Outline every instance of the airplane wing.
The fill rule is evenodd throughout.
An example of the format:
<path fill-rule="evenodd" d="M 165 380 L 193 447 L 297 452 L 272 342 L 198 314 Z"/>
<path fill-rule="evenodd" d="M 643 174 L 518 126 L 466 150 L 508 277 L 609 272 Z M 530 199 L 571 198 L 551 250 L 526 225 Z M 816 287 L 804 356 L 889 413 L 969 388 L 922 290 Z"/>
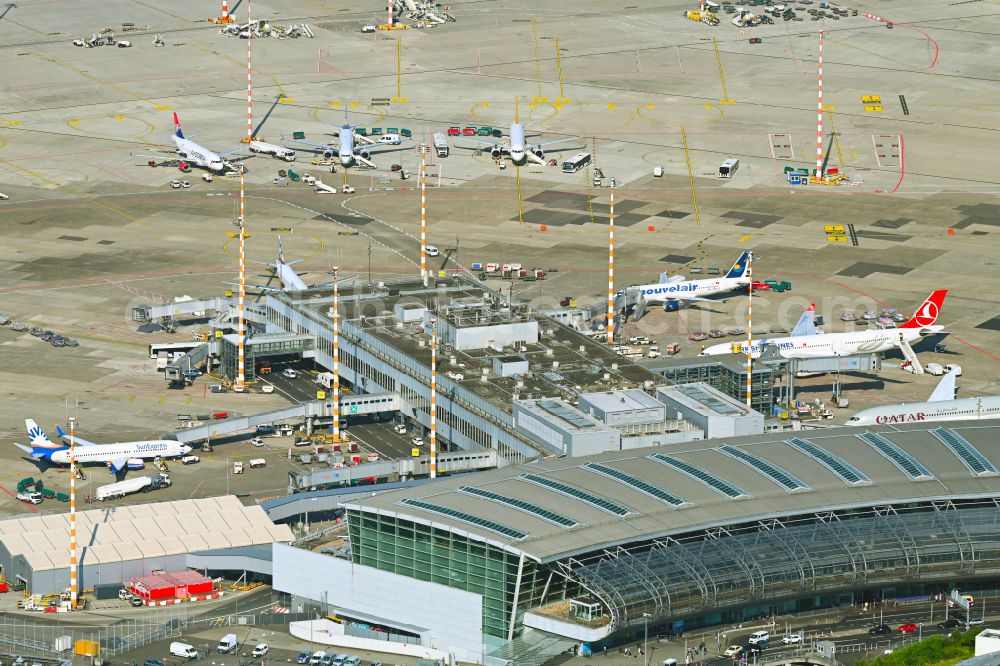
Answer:
<path fill-rule="evenodd" d="M 469 137 L 464 137 L 463 140 L 470 141 L 486 146 L 494 147 L 498 147 L 506 152 L 510 149 L 507 145 L 501 144 L 495 141 L 485 141 Z M 458 145 L 458 147 L 469 149 L 475 149 L 474 147 Z"/>
<path fill-rule="evenodd" d="M 379 145 L 364 149 L 370 154 L 380 154 L 392 152 L 412 151 L 414 147 L 409 146 L 386 144 L 379 144 Z"/>
<path fill-rule="evenodd" d="M 956 374 L 953 372 L 948 372 L 943 377 L 928 399 L 928 402 L 945 401 L 950 401 L 955 399 L 956 395 Z"/>
<path fill-rule="evenodd" d="M 130 156 L 135 157 L 152 159 L 165 160 L 178 160 L 182 159 L 175 154 L 168 154 L 164 153 L 160 154 L 148 154 L 130 153 Z"/>
<path fill-rule="evenodd" d="M 532 143 L 531 147 L 535 148 L 543 146 L 566 142 L 569 141 L 579 140 L 579 137 L 568 137 L 542 142 L 536 143 Z"/>
<path fill-rule="evenodd" d="M 75 444 L 86 446 L 93 446 L 96 444 L 78 436 L 74 435 L 73 439 Z M 57 426 L 57 433 L 59 437 L 67 441 L 70 439 L 69 434 L 62 430 L 61 426 Z"/>
<path fill-rule="evenodd" d="M 219 153 L 219 156 L 223 158 L 227 157 L 229 155 L 246 150 L 247 146 L 240 146 L 230 150 L 226 152 Z"/>
<path fill-rule="evenodd" d="M 121 457 L 113 459 L 108 462 L 108 466 L 116 473 L 122 470 L 127 465 L 128 457 L 124 456 L 125 457 Z"/>
<path fill-rule="evenodd" d="M 282 141 L 310 146 L 322 150 L 330 150 L 337 153 L 338 146 L 327 143 L 328 144 L 322 144 L 314 143 L 302 140 L 292 139 L 287 139 L 282 135 Z"/>
<path fill-rule="evenodd" d="M 793 336 L 813 335 L 817 333 L 815 322 L 815 305 L 811 304 L 809 308 L 802 314 L 798 322 L 789 335 Z"/>

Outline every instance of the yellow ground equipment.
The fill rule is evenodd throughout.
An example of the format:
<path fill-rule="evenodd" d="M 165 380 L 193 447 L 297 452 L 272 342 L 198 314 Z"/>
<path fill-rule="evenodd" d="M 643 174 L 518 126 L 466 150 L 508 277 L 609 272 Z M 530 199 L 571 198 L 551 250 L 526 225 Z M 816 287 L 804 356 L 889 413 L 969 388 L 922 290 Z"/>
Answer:
<path fill-rule="evenodd" d="M 718 16 L 706 10 L 696 9 L 698 10 L 687 10 L 685 13 L 686 18 L 691 20 L 705 23 L 714 26 L 719 24 L 719 20 Z"/>

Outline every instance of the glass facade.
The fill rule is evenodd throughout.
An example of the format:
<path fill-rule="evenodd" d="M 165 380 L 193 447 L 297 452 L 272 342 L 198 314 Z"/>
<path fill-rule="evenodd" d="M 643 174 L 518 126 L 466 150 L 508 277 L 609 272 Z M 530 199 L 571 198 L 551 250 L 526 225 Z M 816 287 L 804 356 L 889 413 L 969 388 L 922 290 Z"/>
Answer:
<path fill-rule="evenodd" d="M 483 632 L 490 636 L 506 639 L 517 592 L 518 556 L 495 546 L 441 529 L 401 518 L 350 509 L 347 513 L 353 562 L 425 581 L 429 581 L 482 595 L 483 601 Z M 525 560 L 523 574 L 530 582 L 534 577 L 534 563 Z M 522 611 L 528 598 L 527 594 L 517 605 Z"/>
<path fill-rule="evenodd" d="M 655 372 L 673 384 L 687 384 L 697 382 L 704 382 L 741 402 L 745 400 L 746 392 L 746 369 L 736 369 L 720 363 L 693 363 L 688 366 L 679 366 L 656 368 Z M 766 415 L 771 413 L 774 392 L 775 372 L 771 366 L 763 363 L 755 363 L 752 368 L 751 396 L 752 408 Z"/>

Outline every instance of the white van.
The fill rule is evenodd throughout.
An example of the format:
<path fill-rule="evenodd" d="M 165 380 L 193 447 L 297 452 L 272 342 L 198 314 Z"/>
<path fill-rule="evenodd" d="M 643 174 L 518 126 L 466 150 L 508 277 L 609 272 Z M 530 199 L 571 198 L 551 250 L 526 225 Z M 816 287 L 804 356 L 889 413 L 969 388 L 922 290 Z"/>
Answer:
<path fill-rule="evenodd" d="M 320 663 L 321 660 L 326 657 L 326 651 L 318 651 L 313 654 L 308 663 L 315 666 Z"/>
<path fill-rule="evenodd" d="M 770 636 L 768 631 L 758 631 L 750 634 L 748 641 L 750 645 L 755 645 L 768 642 Z"/>
<path fill-rule="evenodd" d="M 220 653 L 230 653 L 237 649 L 238 644 L 236 635 L 231 633 L 223 636 L 219 643 L 217 650 Z"/>
<path fill-rule="evenodd" d="M 401 138 L 399 134 L 385 134 L 380 136 L 378 141 L 380 144 L 395 145 L 401 145 Z"/>
<path fill-rule="evenodd" d="M 169 648 L 170 655 L 190 659 L 194 659 L 198 657 L 198 653 L 192 645 L 180 642 L 171 642 Z"/>

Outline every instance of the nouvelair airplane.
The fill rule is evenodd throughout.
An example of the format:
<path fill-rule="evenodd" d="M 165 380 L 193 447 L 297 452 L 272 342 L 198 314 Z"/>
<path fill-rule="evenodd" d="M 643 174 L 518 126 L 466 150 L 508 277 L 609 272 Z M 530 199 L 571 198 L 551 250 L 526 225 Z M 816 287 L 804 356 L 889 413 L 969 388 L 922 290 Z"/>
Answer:
<path fill-rule="evenodd" d="M 543 146 L 555 144 L 569 141 L 578 140 L 578 137 L 569 137 L 531 144 L 527 143 L 524 127 L 519 121 L 518 114 L 518 103 L 515 99 L 515 114 L 514 123 L 510 126 L 507 143 L 501 143 L 493 141 L 486 141 L 470 138 L 468 140 L 490 147 L 491 157 L 496 160 L 507 157 L 517 166 L 523 166 L 530 160 L 541 165 L 545 165 Z M 469 148 L 467 145 L 462 148 Z"/>
<path fill-rule="evenodd" d="M 379 152 L 392 152 L 410 149 L 397 147 L 401 140 L 398 135 L 384 135 L 378 140 L 365 136 L 355 134 L 356 127 L 349 124 L 346 114 L 344 124 L 339 127 L 338 133 L 339 145 L 335 147 L 330 144 L 318 144 L 296 139 L 290 141 L 300 144 L 310 146 L 323 155 L 326 160 L 336 157 L 344 168 L 359 165 L 376 169 L 376 165 L 371 159 L 372 154 Z M 364 145 L 356 145 L 355 140 Z"/>
<path fill-rule="evenodd" d="M 846 425 L 856 425 L 860 426 L 920 422 L 993 419 L 1000 418 L 1000 395 L 956 399 L 956 374 L 950 371 L 941 380 L 926 402 L 888 405 L 862 410 L 847 421 Z"/>
<path fill-rule="evenodd" d="M 747 290 L 750 280 L 747 273 L 752 250 L 743 252 L 737 261 L 724 277 L 693 280 L 686 280 L 680 275 L 668 277 L 666 273 L 661 273 L 659 284 L 649 284 L 636 287 L 645 303 L 665 303 L 684 301 L 713 301 L 719 298 L 712 298 Z"/>
<path fill-rule="evenodd" d="M 882 352 L 899 347 L 901 341 L 909 344 L 923 337 L 943 332 L 944 327 L 935 323 L 948 290 L 937 290 L 926 299 L 908 321 L 895 328 L 837 333 L 828 333 L 805 336 L 787 337 L 753 340 L 749 350 L 753 358 L 759 357 L 765 345 L 776 349 L 783 358 L 818 358 Z M 730 342 L 709 347 L 699 355 L 705 356 L 732 353 L 734 347 Z M 748 350 L 747 343 L 742 343 L 740 353 L 747 354 Z"/>
<path fill-rule="evenodd" d="M 242 148 L 238 147 L 223 153 L 216 153 L 185 137 L 181 128 L 177 113 L 174 112 L 175 133 L 171 137 L 174 143 L 177 157 L 181 158 L 181 169 L 184 170 L 184 163 L 221 174 L 229 170 L 235 170 L 237 168 L 223 159 L 229 155 L 239 152 Z M 162 158 L 162 155 L 148 155 L 132 154 L 138 157 L 145 157 Z"/>
<path fill-rule="evenodd" d="M 192 448 L 175 440 L 153 440 L 108 444 L 96 444 L 75 436 L 75 459 L 77 463 L 99 463 L 106 464 L 116 473 L 125 467 L 130 458 L 151 459 L 158 457 L 171 458 L 186 455 Z M 60 464 L 69 464 L 70 458 L 69 445 L 53 443 L 33 419 L 26 419 L 25 423 L 29 438 L 29 446 L 14 444 L 19 448 L 27 452 L 35 459 Z M 58 427 L 59 436 L 65 440 L 70 437 Z"/>

